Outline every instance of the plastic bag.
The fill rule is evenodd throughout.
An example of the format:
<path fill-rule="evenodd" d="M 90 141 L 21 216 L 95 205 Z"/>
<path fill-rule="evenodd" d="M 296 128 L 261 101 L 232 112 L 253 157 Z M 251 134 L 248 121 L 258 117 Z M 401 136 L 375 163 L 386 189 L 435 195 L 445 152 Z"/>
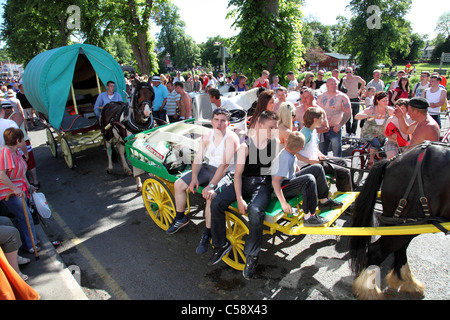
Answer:
<path fill-rule="evenodd" d="M 32 195 L 35 206 L 40 216 L 44 218 L 50 218 L 51 216 L 51 211 L 47 202 L 46 198 L 44 194 L 39 192 L 34 192 Z"/>

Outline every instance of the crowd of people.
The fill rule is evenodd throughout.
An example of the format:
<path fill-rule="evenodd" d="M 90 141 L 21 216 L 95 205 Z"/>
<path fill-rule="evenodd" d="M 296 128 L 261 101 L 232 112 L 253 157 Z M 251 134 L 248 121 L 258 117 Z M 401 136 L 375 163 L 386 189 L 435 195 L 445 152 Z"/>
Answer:
<path fill-rule="evenodd" d="M 260 89 L 257 100 L 248 123 L 248 130 L 244 138 L 229 129 L 230 110 L 241 109 L 233 101 L 222 96 L 219 87 L 226 87 L 226 91 L 246 91 L 251 89 L 245 75 L 234 72 L 229 78 L 220 73 L 217 79 L 210 73 L 183 77 L 179 71 L 175 77 L 163 75 L 140 79 L 152 84 L 155 94 L 153 113 L 155 117 L 169 123 L 192 118 L 192 98 L 189 93 L 208 93 L 214 111 L 211 121 L 212 130 L 203 137 L 191 170 L 175 182 L 176 217 L 166 233 L 173 234 L 189 223 L 189 218 L 185 215 L 186 191 L 196 192 L 200 186 L 204 187 L 202 194 L 206 200 L 205 227 L 196 252 L 205 254 L 211 241 L 214 249 L 209 265 L 217 264 L 230 250 L 231 245 L 226 238 L 225 213 L 229 205 L 236 201 L 239 211 L 249 215 L 249 235 L 245 242 L 246 265 L 243 273 L 246 280 L 253 277 L 262 245 L 263 224 L 266 207 L 274 193 L 286 214 L 292 215 L 294 211 L 288 200 L 302 193 L 303 218 L 305 226 L 324 226 L 328 221 L 316 213 L 344 205 L 330 198 L 325 174 L 334 174 L 337 191 L 353 191 L 350 173 L 342 156 L 343 137 L 355 138 L 359 124 L 362 139 L 370 144 L 369 168 L 376 160 L 382 147 L 390 159 L 403 151 L 426 140 L 438 141 L 440 136 L 440 110 L 446 103 L 447 94 L 439 74 L 422 72 L 421 81 L 411 88 L 408 78 L 403 71 L 398 71 L 398 79 L 387 88 L 381 78 L 381 70 L 375 70 L 369 82 L 354 74 L 352 68 L 346 67 L 344 76 L 340 79 L 338 70 L 332 70 L 332 76 L 325 80 L 323 70 L 318 71 L 316 80 L 314 73 L 307 72 L 302 82 L 297 81 L 294 71 L 285 75 L 289 82 L 287 87 L 280 86 L 280 76 L 273 76 L 271 84 L 269 71 L 264 70 L 251 86 Z M 15 227 L 9 219 L 0 219 L 0 244 L 9 263 L 24 280 L 28 277 L 20 272 L 19 265 L 31 261 L 18 255 L 19 248 L 33 253 L 32 240 L 37 243 L 33 226 L 30 234 L 25 222 L 21 199 L 28 196 L 40 187 L 36 171 L 28 130 L 34 127 L 33 110 L 26 98 L 21 84 L 2 87 L 0 130 L 0 204 L 16 221 Z M 94 109 L 97 115 L 106 102 L 116 99 L 114 82 L 107 82 L 107 92 L 98 96 Z M 294 103 L 286 101 L 290 91 L 299 91 L 300 99 Z M 132 89 L 132 79 L 125 78 L 127 86 Z M 28 217 L 32 220 L 30 208 L 26 206 Z M 331 157 L 333 161 L 322 161 Z"/>
<path fill-rule="evenodd" d="M 36 165 L 31 145 L 31 141 L 27 130 L 35 128 L 33 109 L 24 94 L 22 84 L 18 82 L 12 82 L 1 87 L 4 96 L 0 98 L 1 102 L 0 119 L 0 225 L 0 245 L 7 260 L 11 266 L 24 281 L 29 277 L 21 272 L 19 266 L 30 262 L 31 260 L 18 254 L 20 248 L 29 253 L 33 253 L 35 248 L 39 252 L 39 241 L 36 236 L 29 203 L 25 201 L 25 207 L 23 206 L 22 199 L 30 197 L 32 193 L 40 188 L 40 184 L 37 178 Z M 27 219 L 32 222 L 27 224 Z M 27 217 L 24 212 L 24 207 L 26 211 Z"/>
<path fill-rule="evenodd" d="M 243 273 L 244 278 L 251 279 L 254 275 L 262 245 L 263 223 L 266 208 L 274 192 L 285 214 L 291 215 L 294 211 L 288 200 L 302 193 L 303 222 L 307 226 L 324 226 L 328 221 L 316 213 L 327 209 L 338 208 L 344 205 L 328 197 L 329 188 L 324 174 L 334 174 L 337 191 L 353 191 L 350 172 L 342 155 L 342 140 L 345 129 L 349 137 L 354 137 L 360 120 L 361 138 L 369 143 L 371 148 L 369 166 L 373 165 L 381 148 L 387 147 L 387 156 L 391 158 L 403 151 L 426 140 L 438 141 L 440 136 L 439 124 L 433 117 L 433 107 L 440 108 L 445 102 L 438 98 L 447 93 L 439 87 L 440 75 L 431 74 L 429 84 L 425 83 L 428 73 L 424 72 L 424 81 L 411 90 L 401 73 L 391 92 L 385 90 L 380 71 L 375 69 L 373 79 L 366 85 L 366 81 L 353 73 L 352 68 L 346 68 L 344 77 L 339 79 L 337 70 L 333 70 L 334 76 L 324 80 L 323 72 L 319 71 L 320 78 L 315 81 L 312 72 L 299 84 L 292 71 L 286 75 L 290 82 L 288 88 L 277 85 L 275 90 L 271 89 L 268 72 L 264 70 L 253 86 L 262 88 L 248 124 L 248 132 L 243 138 L 227 128 L 230 118 L 229 109 L 220 104 L 214 109 L 211 121 L 212 130 L 203 137 L 191 171 L 185 174 L 175 182 L 176 216 L 166 233 L 173 234 L 190 222 L 185 214 L 186 190 L 196 192 L 199 186 L 204 187 L 202 194 L 207 201 L 205 212 L 206 224 L 196 252 L 201 254 L 206 252 L 211 241 L 214 250 L 208 264 L 217 264 L 231 249 L 225 230 L 225 210 L 235 201 L 240 212 L 249 214 L 249 234 L 245 243 L 246 264 Z M 300 90 L 300 100 L 295 103 L 288 102 L 287 97 L 290 90 Z M 243 82 L 237 81 L 236 87 L 241 89 Z M 333 156 L 328 156 L 330 147 Z M 330 158 L 334 161 L 323 161 Z"/>

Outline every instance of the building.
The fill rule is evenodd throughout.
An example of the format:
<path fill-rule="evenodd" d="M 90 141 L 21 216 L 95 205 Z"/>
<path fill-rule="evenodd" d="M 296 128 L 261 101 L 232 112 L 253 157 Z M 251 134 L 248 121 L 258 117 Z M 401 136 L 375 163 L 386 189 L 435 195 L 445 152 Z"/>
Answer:
<path fill-rule="evenodd" d="M 429 46 L 428 40 L 425 48 L 422 49 L 423 53 L 421 57 L 422 60 L 427 60 L 431 59 L 432 53 L 435 48 L 435 46 Z"/>
<path fill-rule="evenodd" d="M 356 64 L 356 59 L 352 59 L 350 55 L 345 55 L 337 53 L 328 53 L 324 52 L 323 54 L 327 57 L 326 59 L 320 62 L 316 63 L 310 63 L 312 64 L 307 63 L 306 67 L 308 68 L 306 69 L 322 69 L 326 68 L 329 72 L 333 69 L 337 69 L 341 70 L 341 69 L 349 66 L 353 68 Z"/>

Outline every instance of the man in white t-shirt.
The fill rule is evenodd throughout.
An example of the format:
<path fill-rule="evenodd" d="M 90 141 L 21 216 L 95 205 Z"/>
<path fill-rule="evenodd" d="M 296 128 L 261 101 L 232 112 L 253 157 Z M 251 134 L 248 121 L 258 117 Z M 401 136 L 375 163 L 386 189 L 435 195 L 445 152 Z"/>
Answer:
<path fill-rule="evenodd" d="M 289 71 L 287 74 L 287 77 L 290 81 L 287 90 L 288 92 L 294 90 L 298 87 L 298 81 L 296 79 L 293 71 Z"/>
<path fill-rule="evenodd" d="M 430 77 L 430 72 L 426 71 L 422 71 L 421 74 L 420 79 L 421 81 L 414 86 L 413 91 L 413 97 L 418 97 L 422 96 L 423 91 L 428 88 L 430 87 L 429 81 Z"/>
<path fill-rule="evenodd" d="M 230 110 L 243 109 L 243 108 L 235 103 L 231 100 L 225 98 L 220 95 L 220 91 L 218 89 L 212 88 L 208 91 L 208 92 L 213 110 L 217 108 L 224 108 L 230 111 Z"/>
<path fill-rule="evenodd" d="M 431 117 L 438 123 L 439 127 L 441 127 L 440 115 L 440 111 L 446 100 L 447 93 L 446 89 L 441 87 L 440 83 L 442 79 L 439 74 L 433 74 L 430 78 L 430 88 L 426 89 L 422 94 L 422 97 L 429 101 L 429 105 L 428 112 Z"/>

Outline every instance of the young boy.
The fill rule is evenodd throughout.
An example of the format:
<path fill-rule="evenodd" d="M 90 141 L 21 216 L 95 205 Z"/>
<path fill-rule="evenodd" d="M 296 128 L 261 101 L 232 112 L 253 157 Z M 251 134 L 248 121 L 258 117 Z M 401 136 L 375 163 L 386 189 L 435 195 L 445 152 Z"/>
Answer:
<path fill-rule="evenodd" d="M 320 151 L 318 146 L 319 142 L 317 131 L 316 129 L 322 127 L 323 117 L 325 117 L 323 109 L 316 107 L 309 107 L 306 111 L 303 117 L 303 127 L 300 132 L 305 136 L 305 142 L 304 146 L 296 155 L 298 161 L 297 165 L 301 168 L 308 165 L 319 164 L 323 166 L 325 173 L 334 175 L 336 179 L 336 187 L 338 191 L 348 192 L 353 190 L 352 186 L 350 170 L 345 168 L 347 165 L 344 159 L 332 157 L 331 158 L 336 165 L 328 162 L 322 162 L 326 157 Z"/>
<path fill-rule="evenodd" d="M 315 214 L 319 197 L 319 210 L 326 210 L 340 207 L 344 204 L 328 198 L 329 189 L 327 184 L 324 170 L 320 164 L 314 164 L 303 169 L 297 172 L 296 155 L 304 146 L 305 138 L 303 134 L 297 131 L 293 131 L 288 137 L 285 149 L 282 150 L 274 160 L 272 166 L 272 185 L 276 195 L 285 213 L 292 214 L 292 209 L 286 199 L 296 196 L 301 192 L 303 200 L 302 207 L 304 214 L 304 226 L 322 226 L 329 221 Z"/>

